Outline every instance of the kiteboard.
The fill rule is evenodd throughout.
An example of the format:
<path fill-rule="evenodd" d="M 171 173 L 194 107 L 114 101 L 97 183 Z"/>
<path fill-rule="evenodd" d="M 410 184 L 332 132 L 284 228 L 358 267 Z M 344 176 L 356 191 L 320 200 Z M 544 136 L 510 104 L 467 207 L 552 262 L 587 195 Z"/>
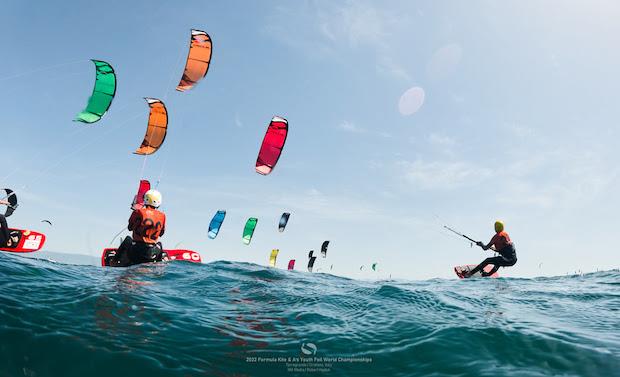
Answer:
<path fill-rule="evenodd" d="M 37 232 L 28 230 L 14 229 L 9 228 L 10 236 L 12 240 L 12 246 L 9 247 L 5 245 L 0 248 L 2 251 L 22 253 L 39 251 L 45 243 L 46 237 L 44 234 Z"/>
<path fill-rule="evenodd" d="M 465 265 L 461 266 L 457 266 L 453 268 L 457 276 L 462 279 L 467 277 L 462 275 L 464 272 L 468 272 L 474 269 L 477 265 Z M 484 271 L 488 273 L 489 272 L 493 269 L 493 265 L 488 265 L 484 267 Z M 473 275 L 468 277 L 482 277 L 481 272 L 477 272 Z M 491 275 L 486 277 L 498 278 L 499 276 L 497 272 L 496 272 Z"/>
<path fill-rule="evenodd" d="M 190 250 L 180 249 L 172 249 L 170 250 L 163 250 L 168 254 L 169 260 L 184 261 L 198 263 L 202 262 L 200 254 L 196 252 Z M 101 263 L 103 267 L 109 266 L 106 262 L 107 257 L 110 252 L 118 250 L 116 248 L 104 248 L 101 259 Z"/>

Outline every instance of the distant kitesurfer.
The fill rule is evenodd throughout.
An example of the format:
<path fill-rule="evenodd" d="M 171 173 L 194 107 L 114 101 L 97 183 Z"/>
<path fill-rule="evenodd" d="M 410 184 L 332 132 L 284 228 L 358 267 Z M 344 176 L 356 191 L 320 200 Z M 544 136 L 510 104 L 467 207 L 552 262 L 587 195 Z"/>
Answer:
<path fill-rule="evenodd" d="M 158 210 L 162 200 L 161 193 L 156 190 L 149 190 L 144 195 L 144 206 L 133 210 L 128 222 L 128 230 L 133 232 L 132 237 L 127 236 L 119 247 L 116 253 L 110 253 L 108 256 L 112 258 L 110 262 L 110 266 L 122 267 L 136 264 L 161 261 L 169 259 L 167 255 L 164 251 L 158 238 L 164 235 L 166 218 L 164 213 Z"/>
<path fill-rule="evenodd" d="M 514 266 L 517 261 L 516 250 L 507 232 L 505 231 L 503 222 L 499 220 L 495 222 L 494 226 L 496 234 L 492 238 L 486 246 L 480 240 L 476 244 L 484 250 L 491 249 L 499 254 L 498 256 L 487 258 L 481 263 L 473 269 L 467 273 L 464 273 L 464 277 L 469 277 L 480 271 L 482 276 L 489 276 L 495 274 L 500 267 Z M 494 267 L 488 272 L 484 272 L 483 268 L 491 263 Z"/>
<path fill-rule="evenodd" d="M 10 236 L 10 232 L 8 226 L 5 216 L 2 214 L 0 214 L 0 247 L 2 247 L 6 246 L 11 247 L 12 245 L 12 241 Z M 11 204 L 6 200 L 0 200 L 0 205 L 4 205 L 8 206 Z"/>

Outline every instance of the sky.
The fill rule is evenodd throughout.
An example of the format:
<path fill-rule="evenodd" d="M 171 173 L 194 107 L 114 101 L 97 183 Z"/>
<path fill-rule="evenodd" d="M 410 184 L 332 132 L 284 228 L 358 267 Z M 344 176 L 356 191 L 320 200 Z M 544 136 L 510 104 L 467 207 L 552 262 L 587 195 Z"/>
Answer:
<path fill-rule="evenodd" d="M 453 266 L 478 263 L 491 254 L 442 229 L 445 224 L 486 243 L 492 237 L 494 220 L 502 219 L 517 248 L 518 264 L 499 271 L 502 276 L 521 277 L 544 276 L 617 268 L 618 165 L 620 57 L 616 36 L 620 35 L 620 4 L 613 1 L 260 1 L 106 1 L 27 2 L 7 0 L 0 15 L 0 44 L 3 48 L 0 76 L 0 126 L 4 134 L 0 186 L 16 190 L 21 206 L 8 220 L 11 227 L 43 231 L 49 237 L 44 250 L 98 256 L 126 224 L 140 177 L 159 183 L 168 224 L 163 245 L 200 251 L 203 261 L 232 260 L 266 265 L 272 248 L 280 248 L 278 266 L 284 269 L 291 258 L 303 269 L 310 249 L 318 250 L 323 240 L 331 240 L 327 259 L 318 259 L 314 269 L 360 279 L 402 279 L 454 278 Z M 87 125 L 71 121 L 85 106 L 95 80 L 91 58 L 110 62 L 117 74 L 117 94 L 108 113 L 98 123 Z M 209 74 L 192 90 L 183 94 L 174 90 L 181 76 L 192 28 L 207 31 L 214 42 Z M 254 173 L 256 156 L 269 121 L 276 114 L 289 120 L 289 135 L 279 164 L 268 177 Z M 143 139 L 148 113 L 144 96 L 164 100 L 169 112 L 168 136 L 159 151 L 146 159 L 132 153 Z M 228 210 L 222 229 L 215 241 L 207 238 L 208 223 L 218 209 Z M 244 246 L 240 237 L 248 217 L 260 219 L 251 245 Z M 292 214 L 285 233 L 276 229 L 282 211 Z M 367 268 L 377 262 L 377 272 Z"/>

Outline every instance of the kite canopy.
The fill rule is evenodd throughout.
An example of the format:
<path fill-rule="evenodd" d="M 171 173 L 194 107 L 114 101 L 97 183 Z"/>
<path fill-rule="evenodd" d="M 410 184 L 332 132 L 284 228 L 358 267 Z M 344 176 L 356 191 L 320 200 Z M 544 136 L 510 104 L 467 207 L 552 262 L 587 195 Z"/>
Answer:
<path fill-rule="evenodd" d="M 43 222 L 47 223 L 51 226 L 53 226 L 51 221 L 49 220 L 41 220 L 41 222 Z"/>
<path fill-rule="evenodd" d="M 289 261 L 288 266 L 288 270 L 294 270 L 295 260 L 296 259 L 293 259 Z"/>
<path fill-rule="evenodd" d="M 106 62 L 95 60 L 90 60 L 95 64 L 96 72 L 96 78 L 93 91 L 84 110 L 77 115 L 75 121 L 86 123 L 94 123 L 100 120 L 110 107 L 116 91 L 116 76 L 112 67 Z"/>
<path fill-rule="evenodd" d="M 199 81 L 206 76 L 210 63 L 212 51 L 212 42 L 210 36 L 204 31 L 192 29 L 191 33 L 190 46 L 188 55 L 183 75 L 176 89 L 178 91 L 184 92 L 190 89 Z"/>
<path fill-rule="evenodd" d="M 377 271 L 376 270 L 377 263 L 373 263 L 371 268 L 372 268 L 373 271 Z"/>
<path fill-rule="evenodd" d="M 218 210 L 212 219 L 209 225 L 208 236 L 211 239 L 215 239 L 218 234 L 226 215 L 226 211 L 224 210 Z"/>
<path fill-rule="evenodd" d="M 262 175 L 268 175 L 273 170 L 279 159 L 287 137 L 288 131 L 288 122 L 286 119 L 276 116 L 274 116 L 270 123 L 262 143 L 256 163 L 256 172 Z"/>
<path fill-rule="evenodd" d="M 313 256 L 313 257 L 310 258 L 308 264 L 308 271 L 311 272 L 312 272 L 313 268 L 316 258 L 316 257 Z"/>
<path fill-rule="evenodd" d="M 325 258 L 326 258 L 327 249 L 330 241 L 324 241 L 321 247 L 321 253 L 324 259 Z"/>
<path fill-rule="evenodd" d="M 9 202 L 9 205 L 8 205 L 5 213 L 4 216 L 7 217 L 11 216 L 18 206 L 17 199 L 17 197 L 13 190 L 6 188 L 0 190 L 4 190 L 6 194 L 3 198 Z"/>
<path fill-rule="evenodd" d="M 279 232 L 283 232 L 285 229 L 289 219 L 290 215 L 290 213 L 286 213 L 286 212 L 282 214 L 282 215 L 279 222 Z"/>
<path fill-rule="evenodd" d="M 269 263 L 271 267 L 275 267 L 276 266 L 276 262 L 277 256 L 279 252 L 279 249 L 273 249 L 270 255 L 270 258 Z"/>
<path fill-rule="evenodd" d="M 161 100 L 152 98 L 145 98 L 150 108 L 150 112 L 149 117 L 146 134 L 141 145 L 134 153 L 141 155 L 149 155 L 155 153 L 163 143 L 165 139 L 167 131 L 168 119 L 166 107 Z"/>
<path fill-rule="evenodd" d="M 258 221 L 256 218 L 249 218 L 246 223 L 243 232 L 243 242 L 245 245 L 249 245 L 251 241 L 252 237 Z"/>
<path fill-rule="evenodd" d="M 134 209 L 139 209 L 144 207 L 144 194 L 148 191 L 150 190 L 151 186 L 150 182 L 147 180 L 140 180 L 139 187 L 137 193 L 134 197 L 131 208 Z"/>

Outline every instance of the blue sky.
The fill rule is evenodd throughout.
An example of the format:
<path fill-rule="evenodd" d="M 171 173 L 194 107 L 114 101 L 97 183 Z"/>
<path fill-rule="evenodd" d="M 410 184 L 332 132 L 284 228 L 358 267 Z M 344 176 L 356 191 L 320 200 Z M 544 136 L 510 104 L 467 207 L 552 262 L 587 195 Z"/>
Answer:
<path fill-rule="evenodd" d="M 225 259 L 267 264 L 270 249 L 279 247 L 281 268 L 292 257 L 305 264 L 308 249 L 318 249 L 325 238 L 332 241 L 328 260 L 317 260 L 317 267 L 355 278 L 410 278 L 453 277 L 452 266 L 482 261 L 486 253 L 441 229 L 446 223 L 477 239 L 490 240 L 494 219 L 502 218 L 517 247 L 519 261 L 516 267 L 499 271 L 505 276 L 553 275 L 618 267 L 616 244 L 618 167 L 619 67 L 620 4 L 610 1 L 516 1 L 424 2 L 404 1 L 194 2 L 134 1 L 88 2 L 66 1 L 62 3 L 7 1 L 0 16 L 0 42 L 3 47 L 0 93 L 4 173 L 0 175 L 0 185 L 17 190 L 22 207 L 9 219 L 12 227 L 39 229 L 48 234 L 46 249 L 97 256 L 129 218 L 128 207 L 142 172 L 143 158 L 131 154 L 143 139 L 148 109 L 142 97 L 160 98 L 167 104 L 171 124 L 164 147 L 147 159 L 143 177 L 159 182 L 169 223 L 163 244 L 194 249 L 207 261 Z M 90 59 L 105 60 L 115 67 L 119 84 L 112 108 L 101 121 L 91 126 L 71 122 L 89 97 L 95 73 Z M 213 39 L 212 65 L 207 78 L 189 93 L 174 92 L 184 63 L 191 27 L 207 31 Z M 272 174 L 263 178 L 253 171 L 256 155 L 268 123 L 274 114 L 289 119 L 290 132 L 283 156 Z M 416 112 L 407 116 L 399 110 L 400 97 L 413 86 L 424 92 L 424 101 Z M 207 239 L 207 225 L 218 208 L 229 212 L 217 240 Z M 260 218 L 251 246 L 241 244 L 242 228 L 248 216 Z M 277 221 L 284 210 L 293 213 L 286 232 L 277 233 Z M 378 273 L 358 269 L 378 261 Z M 39 221 L 52 219 L 53 228 Z"/>

